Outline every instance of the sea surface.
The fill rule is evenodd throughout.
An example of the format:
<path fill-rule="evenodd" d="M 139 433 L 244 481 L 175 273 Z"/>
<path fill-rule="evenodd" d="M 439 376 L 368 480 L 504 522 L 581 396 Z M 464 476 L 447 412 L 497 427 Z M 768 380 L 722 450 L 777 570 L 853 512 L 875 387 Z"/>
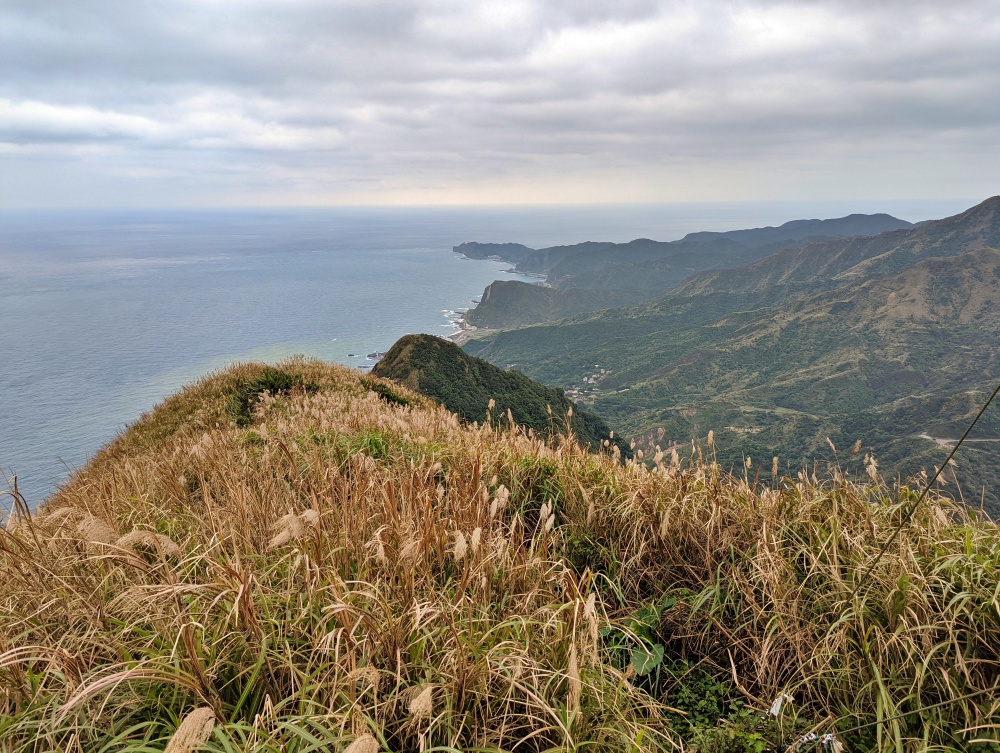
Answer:
<path fill-rule="evenodd" d="M 8 479 L 14 474 L 30 506 L 37 505 L 106 442 L 179 387 L 230 363 L 252 360 L 275 361 L 297 354 L 360 367 L 372 364 L 365 355 L 384 350 L 405 333 L 452 334 L 458 317 L 492 280 L 515 278 L 501 262 L 466 260 L 451 249 L 464 241 L 518 242 L 536 247 L 592 240 L 625 241 L 640 237 L 671 241 L 693 231 L 734 229 L 778 224 L 793 219 L 885 211 L 912 221 L 947 216 L 976 202 L 764 203 L 458 209 L 382 208 L 0 212 L 0 468 Z M 9 506 L 9 497 L 2 497 L 0 510 Z"/>

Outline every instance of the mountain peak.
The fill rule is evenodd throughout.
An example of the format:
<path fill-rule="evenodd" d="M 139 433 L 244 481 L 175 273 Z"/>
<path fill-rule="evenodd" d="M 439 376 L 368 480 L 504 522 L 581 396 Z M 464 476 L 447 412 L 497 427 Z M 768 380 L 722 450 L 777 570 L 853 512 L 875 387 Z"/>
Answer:
<path fill-rule="evenodd" d="M 503 419 L 509 413 L 518 425 L 529 427 L 542 436 L 558 433 L 569 420 L 578 441 L 598 451 L 606 440 L 617 446 L 625 457 L 631 456 L 629 446 L 614 436 L 609 426 L 595 415 L 582 410 L 567 398 L 561 389 L 543 385 L 514 370 L 504 370 L 466 353 L 452 341 L 432 335 L 417 334 L 404 336 L 391 347 L 372 372 L 374 376 L 393 380 L 440 403 L 466 421 L 483 421 L 489 412 L 495 421 Z"/>
<path fill-rule="evenodd" d="M 912 237 L 921 244 L 929 249 L 935 246 L 944 246 L 944 252 L 933 255 L 953 255 L 981 246 L 1000 248 L 1000 196 L 993 196 L 957 215 L 921 224 Z"/>
<path fill-rule="evenodd" d="M 967 222 L 978 217 L 993 221 L 1000 206 L 1000 195 L 996 195 L 988 198 L 981 202 L 958 214 L 936 221 L 925 223 L 925 225 L 933 225 L 939 223 L 946 223 L 960 221 Z"/>

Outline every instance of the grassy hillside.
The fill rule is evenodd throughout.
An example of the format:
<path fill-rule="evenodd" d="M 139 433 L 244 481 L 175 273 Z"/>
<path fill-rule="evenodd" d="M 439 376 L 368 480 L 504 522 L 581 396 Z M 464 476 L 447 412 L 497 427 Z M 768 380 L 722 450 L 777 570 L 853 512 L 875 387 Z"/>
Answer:
<path fill-rule="evenodd" d="M 467 345 L 468 351 L 493 362 L 514 363 L 531 377 L 572 390 L 587 387 L 581 401 L 639 443 L 640 448 L 701 440 L 713 429 L 719 437 L 719 456 L 726 466 L 738 466 L 746 456 L 768 460 L 776 455 L 792 467 L 833 455 L 826 438 L 842 449 L 859 441 L 882 460 L 885 471 L 909 476 L 942 463 L 948 450 L 920 434 L 946 439 L 959 437 L 1000 377 L 1000 252 L 987 245 L 1000 239 L 1000 199 L 990 200 L 961 215 L 911 230 L 777 254 L 737 272 L 705 274 L 655 304 L 588 315 L 502 333 Z M 968 501 L 1000 513 L 1000 470 L 994 444 L 979 443 L 963 448 L 955 477 Z M 1000 438 L 1000 408 L 996 406 L 978 427 L 977 438 Z M 596 362 L 608 370 L 596 388 L 581 382 Z M 893 270 L 884 274 L 857 274 L 877 267 Z"/>
<path fill-rule="evenodd" d="M 516 425 L 528 428 L 542 436 L 564 433 L 568 421 L 576 438 L 584 445 L 596 450 L 609 442 L 627 457 L 631 454 L 628 445 L 613 436 L 613 432 L 604 420 L 591 413 L 581 410 L 558 388 L 547 387 L 515 371 L 505 371 L 483 360 L 471 357 L 452 341 L 429 335 L 407 335 L 394 344 L 373 370 L 374 375 L 398 382 L 440 403 L 467 422 L 483 422 L 489 416 L 495 421 L 512 420 Z"/>
<path fill-rule="evenodd" d="M 835 733 L 848 750 L 909 751 L 989 749 L 1000 714 L 989 690 L 1000 680 L 999 530 L 935 495 L 909 522 L 899 516 L 912 492 L 886 485 L 871 464 L 860 481 L 836 470 L 799 472 L 764 485 L 749 475 L 727 476 L 708 455 L 687 467 L 659 452 L 648 467 L 496 425 L 471 426 L 407 388 L 319 362 L 292 362 L 273 367 L 246 365 L 205 379 L 166 401 L 102 451 L 34 516 L 22 507 L 0 532 L 0 740 L 7 751 L 421 751 L 748 751 L 785 750 L 807 732 Z M 881 560 L 874 555 L 901 522 L 901 534 Z M 775 717 L 766 712 L 783 692 L 789 697 Z"/>

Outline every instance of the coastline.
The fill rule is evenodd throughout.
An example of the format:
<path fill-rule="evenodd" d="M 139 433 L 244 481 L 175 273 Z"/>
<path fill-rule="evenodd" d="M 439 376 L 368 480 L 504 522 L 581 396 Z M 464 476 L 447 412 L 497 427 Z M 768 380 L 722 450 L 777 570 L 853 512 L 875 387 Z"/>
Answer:
<path fill-rule="evenodd" d="M 489 334 L 498 331 L 489 329 L 476 327 L 468 322 L 466 318 L 467 311 L 462 313 L 460 317 L 456 322 L 460 328 L 457 332 L 451 334 L 447 337 L 461 347 L 471 340 L 476 339 L 479 334 Z"/>
<path fill-rule="evenodd" d="M 497 331 L 489 329 L 477 327 L 468 322 L 467 314 L 481 303 L 482 298 L 471 307 L 464 310 L 455 310 L 459 315 L 454 322 L 460 329 L 446 337 L 461 347 L 472 339 L 476 339 L 478 334 L 487 334 Z M 501 272 L 505 274 L 516 274 L 524 276 L 540 278 L 544 281 L 539 284 L 544 284 L 545 275 L 541 274 L 517 272 L 514 266 Z M 509 260 L 498 257 L 488 257 L 488 260 L 497 261 L 502 261 L 509 264 L 514 264 Z M 468 260 L 479 261 L 463 254 L 462 258 Z"/>
<path fill-rule="evenodd" d="M 455 310 L 459 315 L 455 323 L 460 329 L 446 337 L 461 347 L 466 343 L 483 335 L 491 334 L 500 330 L 477 327 L 468 322 L 467 313 L 476 308 L 482 300 L 482 299 L 471 307 L 464 310 Z M 461 258 L 466 260 L 479 261 L 483 260 L 498 261 L 513 265 L 509 268 L 501 271 L 502 274 L 518 275 L 524 277 L 533 278 L 538 281 L 532 284 L 547 287 L 551 287 L 547 282 L 547 275 L 543 273 L 519 272 L 514 261 L 497 256 L 491 256 L 484 259 L 477 259 L 461 253 Z"/>

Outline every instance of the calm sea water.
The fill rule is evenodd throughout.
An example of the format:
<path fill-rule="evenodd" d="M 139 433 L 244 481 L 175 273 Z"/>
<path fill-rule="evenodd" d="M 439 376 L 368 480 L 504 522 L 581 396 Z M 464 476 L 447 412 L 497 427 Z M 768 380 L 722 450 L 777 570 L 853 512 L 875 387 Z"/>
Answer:
<path fill-rule="evenodd" d="M 446 335 L 455 330 L 454 319 L 494 279 L 508 277 L 504 263 L 464 260 L 450 250 L 463 241 L 515 241 L 538 247 L 593 239 L 623 241 L 643 236 L 668 241 L 692 231 L 755 227 L 805 217 L 832 217 L 854 212 L 888 211 L 912 220 L 943 216 L 971 205 L 971 201 L 929 204 L 740 204 L 508 209 L 356 208 L 256 211 L 0 212 L 0 469 L 17 475 L 21 491 L 34 506 L 107 441 L 178 387 L 229 363 L 248 360 L 276 361 L 297 353 L 360 367 L 369 351 L 384 351 L 399 337 L 412 331 Z"/>

